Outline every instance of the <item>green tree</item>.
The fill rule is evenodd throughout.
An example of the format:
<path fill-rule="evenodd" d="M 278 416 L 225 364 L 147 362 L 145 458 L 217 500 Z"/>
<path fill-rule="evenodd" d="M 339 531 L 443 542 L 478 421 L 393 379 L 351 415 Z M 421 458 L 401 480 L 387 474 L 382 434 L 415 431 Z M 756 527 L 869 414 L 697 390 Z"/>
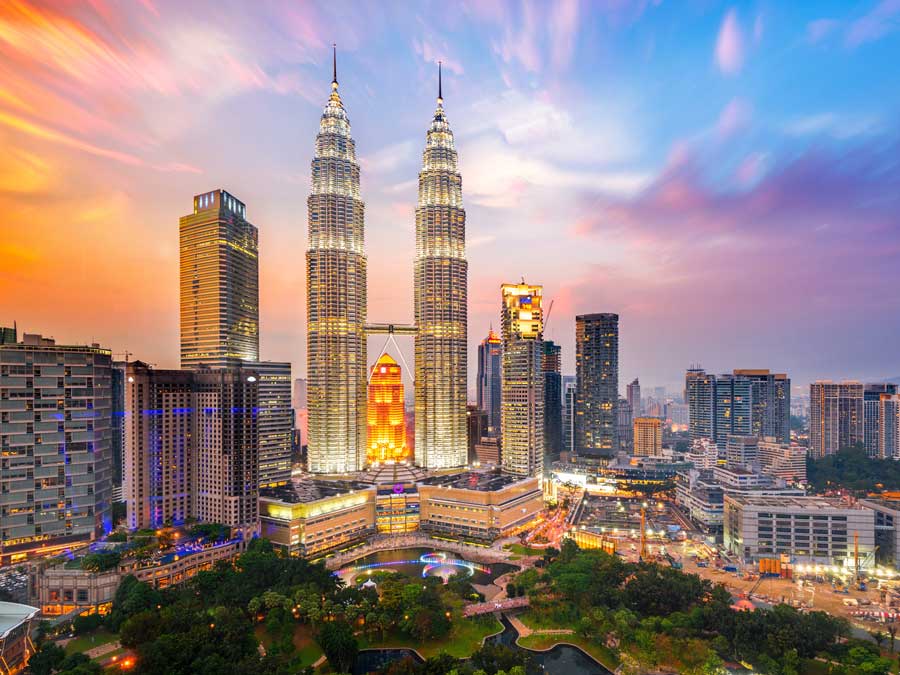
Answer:
<path fill-rule="evenodd" d="M 358 643 L 350 625 L 344 621 L 338 620 L 324 624 L 317 636 L 317 641 L 334 670 L 338 672 L 349 672 L 355 661 L 358 651 Z"/>

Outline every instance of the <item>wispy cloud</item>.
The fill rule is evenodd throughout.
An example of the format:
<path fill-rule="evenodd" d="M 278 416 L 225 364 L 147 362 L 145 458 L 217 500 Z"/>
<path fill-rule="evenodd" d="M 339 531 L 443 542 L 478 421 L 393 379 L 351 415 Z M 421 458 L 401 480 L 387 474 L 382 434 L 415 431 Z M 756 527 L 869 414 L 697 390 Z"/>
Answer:
<path fill-rule="evenodd" d="M 849 28 L 846 39 L 848 46 L 856 47 L 866 43 L 878 40 L 887 35 L 900 29 L 900 0 L 880 0 L 873 9 L 852 23 Z"/>
<path fill-rule="evenodd" d="M 714 59 L 720 71 L 728 75 L 734 75 L 741 70 L 744 60 L 744 40 L 738 20 L 736 10 L 730 9 L 723 20 L 719 30 L 716 42 Z"/>

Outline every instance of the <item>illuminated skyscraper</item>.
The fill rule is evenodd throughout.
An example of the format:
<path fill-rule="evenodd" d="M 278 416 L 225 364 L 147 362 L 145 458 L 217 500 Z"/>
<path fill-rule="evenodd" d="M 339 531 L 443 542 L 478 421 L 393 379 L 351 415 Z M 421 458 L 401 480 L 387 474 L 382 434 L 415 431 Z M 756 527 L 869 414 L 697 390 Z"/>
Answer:
<path fill-rule="evenodd" d="M 598 313 L 576 316 L 576 362 L 577 394 L 575 415 L 576 451 L 580 456 L 596 459 L 608 459 L 617 452 L 618 392 L 618 314 Z"/>
<path fill-rule="evenodd" d="M 525 476 L 540 476 L 543 470 L 544 432 L 543 320 L 542 303 L 542 286 L 522 283 L 502 285 L 501 325 L 502 353 L 502 444 L 502 465 L 505 472 Z"/>
<path fill-rule="evenodd" d="M 810 384 L 809 456 L 818 459 L 864 442 L 864 388 L 861 383 L 853 381 L 836 383 L 829 381 L 818 381 Z"/>
<path fill-rule="evenodd" d="M 662 424 L 660 418 L 642 417 L 636 417 L 633 421 L 634 456 L 658 456 L 661 454 L 662 442 Z"/>
<path fill-rule="evenodd" d="M 235 366 L 244 360 L 254 361 L 259 359 L 258 237 L 257 228 L 246 220 L 244 204 L 224 190 L 216 190 L 193 197 L 193 213 L 180 218 L 180 301 L 181 323 L 181 368 L 209 367 L 218 368 Z"/>
<path fill-rule="evenodd" d="M 562 430 L 562 404 L 561 347 L 552 341 L 543 341 L 542 365 L 544 382 L 544 429 L 545 465 L 558 460 L 563 449 Z"/>
<path fill-rule="evenodd" d="M 495 438 L 500 436 L 501 400 L 501 340 L 491 328 L 487 337 L 478 345 L 478 364 L 476 390 L 478 408 L 486 413 L 488 418 L 487 436 Z"/>
<path fill-rule="evenodd" d="M 308 463 L 310 471 L 322 473 L 347 472 L 363 469 L 366 457 L 366 341 L 365 328 L 367 303 L 366 260 L 364 253 L 364 205 L 359 196 L 360 171 L 347 115 L 339 95 L 335 67 L 331 94 L 322 115 L 311 166 L 312 184 L 308 204 L 307 303 L 308 425 Z"/>
<path fill-rule="evenodd" d="M 401 367 L 389 354 L 384 353 L 371 368 L 371 376 L 368 387 L 368 439 L 367 464 L 382 463 L 386 461 L 404 461 L 408 459 L 408 449 L 406 443 L 404 409 L 404 388 L 401 377 Z"/>
<path fill-rule="evenodd" d="M 462 204 L 461 177 L 457 169 L 457 156 L 450 127 L 444 112 L 439 70 L 439 92 L 433 120 L 427 132 L 422 169 L 419 174 L 418 205 L 416 211 L 416 253 L 414 269 L 414 302 L 415 322 L 418 329 L 415 339 L 415 452 L 417 465 L 431 469 L 463 466 L 467 459 L 466 403 L 467 399 L 467 265 L 465 257 L 465 212 Z"/>

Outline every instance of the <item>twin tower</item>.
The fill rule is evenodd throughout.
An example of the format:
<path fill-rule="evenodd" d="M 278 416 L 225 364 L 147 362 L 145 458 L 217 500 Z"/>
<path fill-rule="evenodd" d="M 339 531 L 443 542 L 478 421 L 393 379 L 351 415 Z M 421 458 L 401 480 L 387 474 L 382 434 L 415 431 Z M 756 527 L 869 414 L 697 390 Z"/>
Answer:
<path fill-rule="evenodd" d="M 367 324 L 367 261 L 364 248 L 364 206 L 359 193 L 360 171 L 349 121 L 338 91 L 335 59 L 331 94 L 322 115 L 312 163 L 312 187 L 308 202 L 308 240 L 307 263 L 308 467 L 313 473 L 347 473 L 366 468 L 367 402 L 367 334 L 395 329 Z M 467 384 L 467 262 L 465 256 L 465 214 L 453 135 L 443 109 L 439 66 L 437 107 L 428 131 L 419 179 L 414 270 L 414 327 L 403 327 L 401 332 L 415 335 L 415 464 L 426 469 L 458 468 L 467 462 L 466 392 Z"/>

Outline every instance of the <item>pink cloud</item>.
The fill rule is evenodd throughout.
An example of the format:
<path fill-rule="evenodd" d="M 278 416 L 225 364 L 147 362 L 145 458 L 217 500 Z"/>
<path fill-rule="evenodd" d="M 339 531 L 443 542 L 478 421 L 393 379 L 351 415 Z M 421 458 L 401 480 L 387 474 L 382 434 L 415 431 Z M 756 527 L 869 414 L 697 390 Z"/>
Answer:
<path fill-rule="evenodd" d="M 736 74 L 741 70 L 744 59 L 744 51 L 743 38 L 735 10 L 731 8 L 726 15 L 720 27 L 715 48 L 715 61 L 720 70 L 724 73 L 730 75 Z"/>
<path fill-rule="evenodd" d="M 578 0 L 560 0 L 553 5 L 549 19 L 549 25 L 551 48 L 551 60 L 553 65 L 557 70 L 568 66 L 575 48 L 576 36 L 579 26 L 579 7 Z"/>
<path fill-rule="evenodd" d="M 752 113 L 748 104 L 738 98 L 733 98 L 725 107 L 720 114 L 716 127 L 719 135 L 723 138 L 727 138 L 746 127 L 750 121 Z"/>

